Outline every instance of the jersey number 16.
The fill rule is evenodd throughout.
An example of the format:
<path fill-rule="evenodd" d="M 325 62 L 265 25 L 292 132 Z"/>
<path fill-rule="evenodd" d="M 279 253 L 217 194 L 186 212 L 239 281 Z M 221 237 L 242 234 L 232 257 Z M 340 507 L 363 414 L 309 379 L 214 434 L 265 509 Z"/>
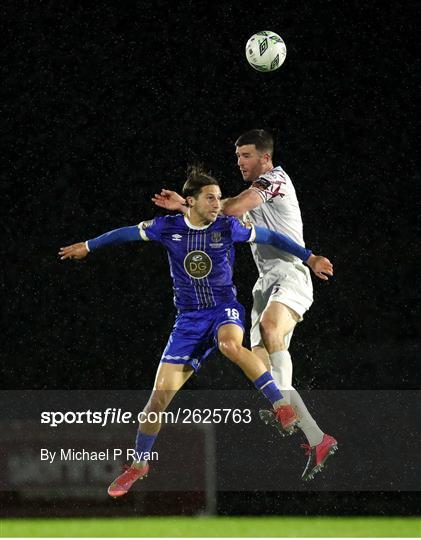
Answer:
<path fill-rule="evenodd" d="M 237 309 L 233 308 L 226 308 L 225 311 L 226 312 L 228 317 L 234 319 L 239 319 L 239 313 Z"/>

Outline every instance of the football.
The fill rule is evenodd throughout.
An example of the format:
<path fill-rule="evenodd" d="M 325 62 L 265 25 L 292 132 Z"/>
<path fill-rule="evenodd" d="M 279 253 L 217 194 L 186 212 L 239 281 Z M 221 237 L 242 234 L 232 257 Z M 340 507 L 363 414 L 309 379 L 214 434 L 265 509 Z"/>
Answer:
<path fill-rule="evenodd" d="M 251 36 L 246 45 L 246 58 L 250 65 L 255 69 L 262 72 L 267 72 L 276 70 L 282 65 L 286 57 L 286 46 L 282 38 L 277 34 L 271 31 L 261 31 Z"/>

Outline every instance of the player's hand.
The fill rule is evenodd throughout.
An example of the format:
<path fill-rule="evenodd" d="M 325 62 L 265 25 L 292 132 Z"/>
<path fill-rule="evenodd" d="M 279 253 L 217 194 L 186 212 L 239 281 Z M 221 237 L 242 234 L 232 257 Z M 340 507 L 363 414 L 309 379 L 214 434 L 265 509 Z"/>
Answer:
<path fill-rule="evenodd" d="M 158 206 L 167 210 L 172 210 L 184 212 L 187 210 L 185 205 L 184 207 L 185 200 L 177 192 L 165 189 L 162 189 L 160 194 L 156 194 L 152 197 L 152 201 Z"/>
<path fill-rule="evenodd" d="M 317 256 L 312 254 L 307 260 L 306 263 L 312 270 L 316 276 L 323 280 L 329 280 L 328 276 L 333 276 L 333 266 L 331 262 L 326 258 L 322 256 Z"/>
<path fill-rule="evenodd" d="M 86 247 L 85 242 L 81 242 L 65 247 L 61 247 L 59 251 L 59 255 L 61 260 L 70 259 L 81 259 L 87 256 L 88 252 Z"/>

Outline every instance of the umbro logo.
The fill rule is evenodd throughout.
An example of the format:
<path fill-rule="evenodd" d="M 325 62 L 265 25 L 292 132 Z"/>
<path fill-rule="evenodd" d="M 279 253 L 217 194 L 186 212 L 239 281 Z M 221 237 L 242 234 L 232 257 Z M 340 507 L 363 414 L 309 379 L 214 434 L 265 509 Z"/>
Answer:
<path fill-rule="evenodd" d="M 182 237 L 182 235 L 178 234 L 173 234 L 172 236 L 172 240 L 177 241 L 181 241 Z"/>

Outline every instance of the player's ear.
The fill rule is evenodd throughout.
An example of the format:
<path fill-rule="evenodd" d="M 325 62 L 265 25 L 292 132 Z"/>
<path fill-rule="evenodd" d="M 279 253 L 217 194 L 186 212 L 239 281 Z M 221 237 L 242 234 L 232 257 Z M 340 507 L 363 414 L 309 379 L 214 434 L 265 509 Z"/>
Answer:
<path fill-rule="evenodd" d="M 195 198 L 193 196 L 189 196 L 187 197 L 186 198 L 186 202 L 188 207 L 190 207 L 194 206 L 194 204 Z"/>

